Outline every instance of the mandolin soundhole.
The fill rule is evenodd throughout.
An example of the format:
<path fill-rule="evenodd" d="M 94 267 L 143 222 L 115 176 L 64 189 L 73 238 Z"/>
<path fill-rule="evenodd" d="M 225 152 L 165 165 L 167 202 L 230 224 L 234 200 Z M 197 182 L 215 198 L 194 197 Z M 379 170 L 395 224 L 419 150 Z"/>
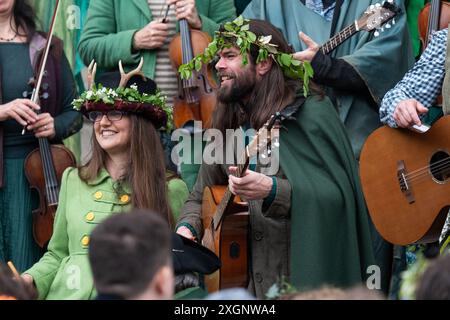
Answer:
<path fill-rule="evenodd" d="M 448 152 L 442 151 L 438 151 L 431 157 L 430 162 L 430 172 L 436 182 L 441 183 L 445 183 L 449 181 L 450 175 L 450 156 Z"/>

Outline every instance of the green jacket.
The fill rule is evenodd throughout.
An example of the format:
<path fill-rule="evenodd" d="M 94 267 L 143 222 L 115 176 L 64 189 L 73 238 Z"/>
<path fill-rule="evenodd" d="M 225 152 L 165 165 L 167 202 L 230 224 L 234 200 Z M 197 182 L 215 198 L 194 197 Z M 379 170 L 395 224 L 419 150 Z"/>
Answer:
<path fill-rule="evenodd" d="M 118 196 L 114 189 L 114 182 L 106 170 L 102 170 L 96 180 L 86 184 L 79 178 L 77 168 L 68 168 L 63 175 L 58 208 L 54 225 L 54 233 L 49 243 L 47 253 L 31 268 L 25 272 L 33 277 L 40 299 L 64 299 L 77 300 L 94 298 L 96 294 L 88 258 L 89 237 L 95 226 L 113 214 L 123 212 L 131 209 L 130 200 L 130 189 L 125 186 L 122 194 Z M 172 211 L 176 217 L 181 206 L 187 197 L 188 193 L 186 185 L 180 179 L 173 179 L 168 182 L 168 196 Z"/>
<path fill-rule="evenodd" d="M 139 54 L 132 54 L 132 45 L 134 33 L 142 28 L 152 21 L 152 15 L 147 0 L 91 0 L 87 18 L 78 48 L 81 57 L 87 66 L 94 57 L 101 69 L 117 69 L 119 59 L 126 65 L 136 65 L 139 61 L 141 54 L 144 58 L 143 73 L 150 78 L 154 78 L 157 50 L 144 50 Z M 233 0 L 196 0 L 197 7 L 202 23 L 202 31 L 208 32 L 212 37 L 221 23 L 231 20 L 236 16 Z"/>

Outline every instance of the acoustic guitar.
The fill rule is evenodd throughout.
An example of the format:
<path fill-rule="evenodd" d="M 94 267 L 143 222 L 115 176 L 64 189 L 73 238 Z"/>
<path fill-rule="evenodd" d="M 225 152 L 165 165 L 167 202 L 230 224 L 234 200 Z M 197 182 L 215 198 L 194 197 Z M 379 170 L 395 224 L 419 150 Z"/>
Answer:
<path fill-rule="evenodd" d="M 232 194 L 228 186 L 213 186 L 204 188 L 202 203 L 202 220 L 204 232 L 202 244 L 216 254 L 222 262 L 222 267 L 211 275 L 205 275 L 205 284 L 209 293 L 222 289 L 234 287 L 246 287 L 248 283 L 248 248 L 247 244 L 249 225 L 249 216 L 247 203 L 242 201 L 239 197 Z M 261 128 L 246 148 L 235 176 L 242 177 L 248 167 L 250 158 L 259 154 L 271 153 L 271 148 L 278 147 L 280 117 L 275 115 Z"/>
<path fill-rule="evenodd" d="M 384 239 L 394 244 L 405 245 L 415 243 L 427 243 L 436 241 L 439 237 L 450 205 L 450 116 L 445 116 L 437 121 L 427 132 L 423 133 L 414 132 L 407 129 L 395 129 L 384 126 L 374 131 L 368 138 L 363 147 L 360 158 L 360 172 L 363 190 L 371 218 L 376 228 Z"/>

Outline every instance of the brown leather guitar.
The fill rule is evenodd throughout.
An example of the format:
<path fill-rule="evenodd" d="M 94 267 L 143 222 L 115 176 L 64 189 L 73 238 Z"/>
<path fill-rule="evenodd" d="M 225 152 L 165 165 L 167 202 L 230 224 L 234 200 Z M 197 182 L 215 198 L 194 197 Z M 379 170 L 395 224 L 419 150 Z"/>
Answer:
<path fill-rule="evenodd" d="M 402 245 L 414 243 L 427 243 L 436 241 L 439 237 L 450 205 L 450 116 L 446 116 L 438 120 L 426 133 L 419 133 L 406 129 L 395 129 L 385 126 L 374 131 L 369 137 L 363 147 L 360 158 L 360 172 L 363 190 L 371 218 L 375 226 L 383 238 L 392 243 Z"/>
<path fill-rule="evenodd" d="M 222 263 L 222 268 L 209 275 L 205 275 L 205 284 L 209 292 L 213 292 L 222 289 L 233 287 L 246 287 L 248 283 L 248 244 L 247 246 L 249 223 L 249 216 L 247 203 L 242 201 L 239 197 L 232 194 L 228 186 L 213 186 L 204 188 L 202 203 L 202 220 L 204 231 L 204 235 L 202 239 L 202 244 L 216 254 L 220 259 Z M 240 162 L 236 176 L 240 177 L 244 174 L 248 167 L 250 158 L 271 148 L 271 143 L 273 140 L 273 146 L 278 147 L 279 127 L 279 118 L 273 115 L 270 120 L 261 128 L 246 149 Z"/>

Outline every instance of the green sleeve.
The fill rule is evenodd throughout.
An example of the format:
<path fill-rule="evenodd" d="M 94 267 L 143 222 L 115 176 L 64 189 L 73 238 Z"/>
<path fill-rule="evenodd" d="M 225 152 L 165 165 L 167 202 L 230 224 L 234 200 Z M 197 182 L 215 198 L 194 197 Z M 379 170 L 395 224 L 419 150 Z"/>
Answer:
<path fill-rule="evenodd" d="M 177 221 L 180 215 L 183 206 L 188 197 L 189 193 L 188 189 L 185 183 L 180 179 L 173 179 L 168 182 L 168 195 L 169 205 L 172 212 L 173 218 L 174 216 L 174 221 Z"/>
<path fill-rule="evenodd" d="M 68 168 L 63 174 L 58 207 L 53 228 L 53 234 L 48 245 L 48 250 L 40 260 L 32 267 L 25 272 L 33 277 L 38 293 L 40 299 L 44 299 L 47 295 L 59 268 L 62 260 L 69 255 L 66 213 L 67 181 L 69 174 L 75 168 Z"/>
<path fill-rule="evenodd" d="M 133 54 L 132 47 L 133 36 L 137 29 L 121 31 L 117 32 L 116 27 L 117 24 L 114 9 L 113 1 L 109 0 L 91 0 L 87 18 L 78 48 L 81 58 L 87 66 L 94 57 L 98 65 L 105 69 L 117 68 L 117 62 L 121 59 L 123 64 L 137 64 L 139 60 L 139 55 Z"/>
<path fill-rule="evenodd" d="M 79 131 L 82 126 L 82 117 L 80 113 L 73 109 L 72 102 L 78 95 L 72 72 L 68 61 L 64 53 L 61 62 L 61 78 L 63 83 L 62 88 L 62 113 L 55 117 L 55 136 L 54 140 L 60 141 Z"/>
<path fill-rule="evenodd" d="M 212 37 L 214 37 L 214 33 L 219 29 L 220 24 L 229 21 L 233 20 L 236 16 L 236 11 L 233 0 L 211 0 L 209 6 L 209 13 L 204 12 L 199 8 L 202 4 L 196 4 L 199 9 L 199 15 L 202 22 L 202 31 L 207 32 Z"/>

